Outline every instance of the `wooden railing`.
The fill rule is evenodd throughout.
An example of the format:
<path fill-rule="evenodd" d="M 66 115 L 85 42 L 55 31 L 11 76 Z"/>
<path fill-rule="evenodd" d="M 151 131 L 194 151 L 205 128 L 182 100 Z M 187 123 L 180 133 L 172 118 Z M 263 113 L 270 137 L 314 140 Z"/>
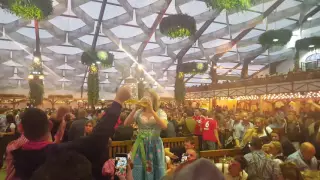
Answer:
<path fill-rule="evenodd" d="M 129 153 L 131 149 L 134 142 L 132 141 L 113 141 L 111 147 L 109 147 L 109 157 L 116 157 L 114 156 L 118 153 Z"/>
<path fill-rule="evenodd" d="M 200 152 L 200 157 L 202 157 L 214 160 L 216 162 L 218 162 L 220 157 L 221 158 L 225 156 L 228 157 L 233 157 L 237 155 L 242 155 L 241 150 L 239 149 L 221 149 L 221 150 L 201 151 Z M 133 145 L 134 141 L 113 141 L 111 147 L 109 147 L 109 157 L 115 157 L 115 154 L 120 153 L 129 153 Z M 185 137 L 178 137 L 176 138 L 162 138 L 163 143 L 165 148 L 171 148 L 179 146 L 184 146 L 184 143 Z M 197 137 L 194 137 L 196 149 L 198 149 L 199 145 Z"/>
<path fill-rule="evenodd" d="M 225 157 L 233 157 L 239 155 L 243 155 L 241 149 L 222 149 L 218 150 L 202 151 L 200 151 L 200 157 L 201 157 L 214 160 L 215 163 L 218 163 L 220 158 Z"/>
<path fill-rule="evenodd" d="M 128 140 L 130 141 L 113 141 L 111 147 L 109 147 L 109 157 L 115 157 L 115 154 L 120 153 L 129 153 L 133 145 L 134 141 Z M 182 146 L 183 148 L 184 144 L 185 137 L 178 137 L 176 138 L 162 138 L 163 144 L 165 148 L 170 148 Z M 197 137 L 194 137 L 195 145 L 198 150 L 199 145 Z"/>

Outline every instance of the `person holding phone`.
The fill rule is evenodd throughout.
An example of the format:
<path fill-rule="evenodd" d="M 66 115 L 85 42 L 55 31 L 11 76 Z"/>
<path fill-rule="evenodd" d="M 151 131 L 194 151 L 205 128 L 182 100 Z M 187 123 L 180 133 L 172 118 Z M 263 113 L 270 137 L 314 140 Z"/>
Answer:
<path fill-rule="evenodd" d="M 138 126 L 138 133 L 137 138 L 133 146 L 132 151 L 132 159 L 134 167 L 133 170 L 133 178 L 139 180 L 139 179 L 150 180 L 158 180 L 165 175 L 166 169 L 165 154 L 164 150 L 163 143 L 160 137 L 160 133 L 162 129 L 166 129 L 168 124 L 167 117 L 166 113 L 161 109 L 159 109 L 159 96 L 155 92 L 148 88 L 145 92 L 144 96 L 141 100 L 141 106 L 134 109 L 125 120 L 125 125 L 130 125 L 134 122 L 136 122 Z M 146 104 L 145 107 L 140 107 L 144 104 Z"/>
<path fill-rule="evenodd" d="M 129 155 L 125 154 L 116 154 L 116 156 L 114 159 L 110 159 L 104 163 L 103 170 L 102 168 L 102 173 L 105 177 L 106 176 L 110 177 L 111 180 L 134 180 L 132 176 L 132 166 L 133 166 L 130 158 Z"/>

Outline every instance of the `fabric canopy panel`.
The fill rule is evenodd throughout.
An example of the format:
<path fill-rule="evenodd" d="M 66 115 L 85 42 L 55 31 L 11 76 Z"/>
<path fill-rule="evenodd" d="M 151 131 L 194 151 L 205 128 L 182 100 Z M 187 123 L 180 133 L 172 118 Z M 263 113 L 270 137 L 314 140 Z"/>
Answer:
<path fill-rule="evenodd" d="M 265 30 L 286 28 L 293 31 L 300 27 L 303 31 L 312 30 L 314 35 L 318 33 L 320 25 L 320 13 L 315 14 L 311 20 L 301 26 L 299 24 L 299 20 L 316 6 L 320 6 L 316 0 L 301 1 L 285 0 L 266 20 L 259 24 L 234 47 L 230 49 L 230 41 L 245 29 L 252 27 L 252 23 L 261 17 L 262 13 L 273 4 L 276 0 L 267 0 L 241 13 L 221 11 L 218 15 L 216 10 L 209 9 L 203 0 L 175 0 L 170 3 L 165 15 L 183 13 L 193 16 L 196 21 L 198 29 L 208 20 L 214 16 L 218 16 L 214 21 L 186 54 L 183 59 L 184 62 L 209 62 L 213 55 L 227 51 L 219 60 L 218 64 L 219 68 L 218 72 L 219 76 L 238 76 L 242 61 L 251 57 L 256 57 L 248 67 L 251 74 L 258 72 L 267 64 L 293 58 L 294 53 L 292 48 L 283 47 L 272 48 L 262 53 L 262 48 L 258 43 L 258 38 Z M 40 23 L 41 52 L 44 64 L 45 78 L 45 94 L 72 94 L 76 97 L 80 95 L 80 89 L 86 67 L 80 63 L 81 53 L 91 48 L 102 0 L 91 1 L 87 0 L 55 0 L 54 5 L 54 13 L 46 20 Z M 152 26 L 158 15 L 167 5 L 169 1 L 157 0 L 142 1 L 138 0 L 108 0 L 105 11 L 96 49 L 108 51 L 114 54 L 115 58 L 113 67 L 107 68 L 100 67 L 99 77 L 101 97 L 111 97 L 117 87 L 127 78 L 135 75 L 136 67 L 134 63 L 139 55 L 138 50 L 142 43 L 147 40 Z M 34 23 L 19 18 L 0 9 L 0 21 L 2 36 L 0 40 L 1 68 L 0 81 L 0 93 L 7 93 L 28 94 L 28 83 L 27 79 L 35 45 Z M 172 88 L 175 81 L 175 64 L 176 56 L 180 50 L 191 42 L 189 38 L 181 39 L 171 39 L 162 35 L 158 27 L 142 53 L 142 67 L 150 76 L 145 78 L 146 83 L 153 87 L 155 79 L 162 86 L 155 89 L 166 96 L 172 96 Z M 211 83 L 210 75 L 195 76 L 189 80 L 188 86 Z M 169 67 L 165 72 L 162 70 Z M 85 80 L 85 90 L 87 85 Z"/>

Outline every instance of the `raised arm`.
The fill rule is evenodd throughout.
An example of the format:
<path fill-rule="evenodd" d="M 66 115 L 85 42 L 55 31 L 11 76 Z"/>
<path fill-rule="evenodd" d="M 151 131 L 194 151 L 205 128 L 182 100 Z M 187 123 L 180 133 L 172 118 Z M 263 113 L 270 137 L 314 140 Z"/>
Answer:
<path fill-rule="evenodd" d="M 101 122 L 96 126 L 91 135 L 71 142 L 59 144 L 58 147 L 61 148 L 65 148 L 72 149 L 79 152 L 84 154 L 86 157 L 93 155 L 91 154 L 87 154 L 90 153 L 104 151 L 107 146 L 108 140 L 114 133 L 114 127 L 120 115 L 123 102 L 130 98 L 130 90 L 126 87 L 121 87 L 118 91 L 116 97 L 113 102 L 111 106 L 107 110 L 105 114 L 101 119 Z"/>

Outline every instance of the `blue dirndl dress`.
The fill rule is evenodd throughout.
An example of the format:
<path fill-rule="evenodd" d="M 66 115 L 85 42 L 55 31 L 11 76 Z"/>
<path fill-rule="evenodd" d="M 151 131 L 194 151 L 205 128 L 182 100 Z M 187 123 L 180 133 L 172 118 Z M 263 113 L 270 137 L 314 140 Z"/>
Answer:
<path fill-rule="evenodd" d="M 161 128 L 157 125 L 154 118 L 147 119 L 147 118 L 140 115 L 142 111 L 138 111 L 135 115 L 135 120 L 138 125 L 138 133 L 137 138 L 133 146 L 132 153 L 132 157 L 134 166 L 132 172 L 134 180 L 159 180 L 165 175 L 166 169 L 165 154 L 162 140 L 160 137 Z M 163 110 L 159 109 L 157 112 L 158 116 L 163 120 L 167 120 L 167 115 Z"/>

